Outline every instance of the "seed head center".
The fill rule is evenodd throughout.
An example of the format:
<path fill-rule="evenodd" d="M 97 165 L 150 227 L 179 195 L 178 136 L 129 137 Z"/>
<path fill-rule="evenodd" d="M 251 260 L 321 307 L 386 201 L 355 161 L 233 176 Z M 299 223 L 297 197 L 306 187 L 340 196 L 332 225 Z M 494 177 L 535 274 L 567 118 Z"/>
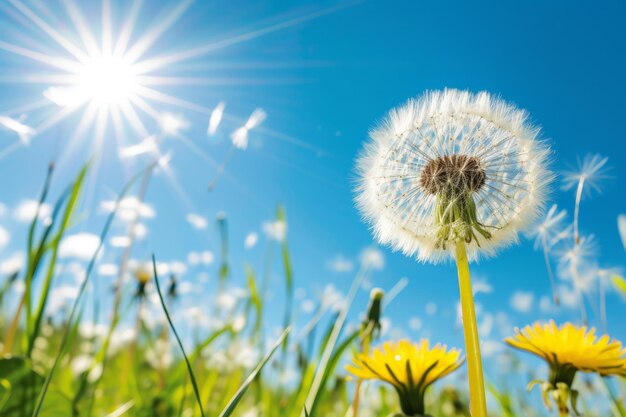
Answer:
<path fill-rule="evenodd" d="M 420 177 L 420 184 L 427 193 L 433 195 L 439 195 L 443 194 L 449 197 L 459 196 L 480 190 L 485 184 L 486 180 L 486 174 L 478 157 L 459 154 L 443 156 L 430 160 L 422 170 Z"/>

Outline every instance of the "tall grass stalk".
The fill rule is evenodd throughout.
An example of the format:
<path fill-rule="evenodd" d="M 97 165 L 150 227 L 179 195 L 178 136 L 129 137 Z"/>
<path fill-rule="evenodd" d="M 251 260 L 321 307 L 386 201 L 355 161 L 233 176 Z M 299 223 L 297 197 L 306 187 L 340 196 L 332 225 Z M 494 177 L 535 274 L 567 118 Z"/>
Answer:
<path fill-rule="evenodd" d="M 239 388 L 222 412 L 220 413 L 219 417 L 229 417 L 234 411 L 236 407 L 251 383 L 252 383 L 263 368 L 271 358 L 274 353 L 283 343 L 290 331 L 290 328 L 286 328 L 276 341 L 273 346 L 263 359 L 261 360 Z"/>
<path fill-rule="evenodd" d="M 204 417 L 204 411 L 197 382 L 196 381 L 191 364 L 186 354 L 181 340 L 171 318 L 163 297 L 160 287 L 157 271 L 155 256 L 152 254 L 152 261 L 154 278 L 159 299 L 164 312 L 170 327 L 176 339 L 185 360 L 198 405 L 202 417 Z"/>

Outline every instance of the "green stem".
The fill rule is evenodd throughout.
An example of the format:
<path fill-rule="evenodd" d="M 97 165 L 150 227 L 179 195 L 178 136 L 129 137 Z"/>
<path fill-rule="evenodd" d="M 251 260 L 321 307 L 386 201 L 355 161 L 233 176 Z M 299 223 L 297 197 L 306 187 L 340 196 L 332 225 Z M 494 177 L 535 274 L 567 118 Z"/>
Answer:
<path fill-rule="evenodd" d="M 468 368 L 469 387 L 470 397 L 470 408 L 472 417 L 487 417 L 487 412 L 486 401 L 479 341 L 471 282 L 466 248 L 463 240 L 458 240 L 456 244 L 456 260 L 458 272 L 460 294 Z"/>

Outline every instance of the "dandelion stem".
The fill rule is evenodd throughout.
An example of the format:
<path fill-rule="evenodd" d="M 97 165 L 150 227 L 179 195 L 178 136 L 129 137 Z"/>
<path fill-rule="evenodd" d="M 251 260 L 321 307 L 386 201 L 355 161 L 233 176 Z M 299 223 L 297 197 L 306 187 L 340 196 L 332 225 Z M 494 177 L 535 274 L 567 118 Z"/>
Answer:
<path fill-rule="evenodd" d="M 374 328 L 371 324 L 365 329 L 361 345 L 361 353 L 365 355 L 369 354 L 370 347 L 372 334 Z M 356 383 L 352 407 L 352 417 L 358 417 L 358 413 L 361 387 L 363 380 L 359 378 Z"/>
<path fill-rule="evenodd" d="M 470 275 L 466 248 L 464 240 L 459 240 L 456 244 L 456 260 L 458 272 L 460 294 L 468 368 L 470 400 L 470 409 L 472 417 L 487 417 L 487 411 L 479 341 Z"/>
<path fill-rule="evenodd" d="M 585 181 L 585 177 L 581 175 L 578 185 L 576 195 L 575 205 L 574 218 L 574 235 L 575 243 L 578 244 L 579 242 L 579 219 L 580 203 L 584 186 Z"/>
<path fill-rule="evenodd" d="M 560 301 L 556 285 L 552 268 L 549 255 L 549 251 L 545 235 L 542 238 L 542 245 L 543 249 L 544 259 L 550 282 L 553 295 L 553 301 L 556 306 L 560 306 Z"/>

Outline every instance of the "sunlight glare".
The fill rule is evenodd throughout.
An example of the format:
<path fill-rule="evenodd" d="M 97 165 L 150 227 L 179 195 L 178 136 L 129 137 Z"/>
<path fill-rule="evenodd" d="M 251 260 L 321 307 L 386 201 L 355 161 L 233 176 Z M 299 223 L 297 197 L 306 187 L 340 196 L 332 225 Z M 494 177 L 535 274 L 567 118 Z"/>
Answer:
<path fill-rule="evenodd" d="M 135 94 L 139 84 L 133 66 L 122 58 L 111 56 L 100 56 L 98 57 L 93 57 L 81 67 L 75 77 L 74 88 L 78 96 L 82 98 L 82 101 L 89 101 L 100 106 L 118 105 L 130 99 Z"/>

